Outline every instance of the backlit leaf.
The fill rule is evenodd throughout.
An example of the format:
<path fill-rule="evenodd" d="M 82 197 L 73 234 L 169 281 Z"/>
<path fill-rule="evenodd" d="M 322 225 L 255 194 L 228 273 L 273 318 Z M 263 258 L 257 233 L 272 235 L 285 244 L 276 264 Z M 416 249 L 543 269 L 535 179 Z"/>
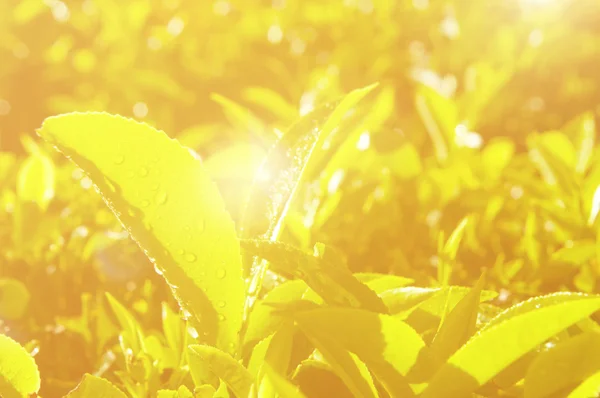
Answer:
<path fill-rule="evenodd" d="M 85 374 L 82 380 L 75 389 L 70 392 L 67 396 L 69 398 L 86 398 L 94 396 L 105 398 L 125 398 L 127 397 L 122 391 L 107 380 L 90 374 Z"/>
<path fill-rule="evenodd" d="M 0 319 L 18 319 L 23 315 L 27 308 L 30 298 L 29 292 L 26 286 L 18 280 L 10 278 L 0 278 Z"/>
<path fill-rule="evenodd" d="M 540 398 L 550 396 L 574 384 L 578 384 L 600 370 L 600 334 L 593 332 L 581 334 L 562 342 L 546 351 L 542 352 L 537 356 L 529 367 L 525 379 L 524 390 L 526 398 Z"/>
<path fill-rule="evenodd" d="M 234 393 L 238 397 L 247 397 L 254 382 L 253 376 L 238 362 L 228 354 L 214 347 L 202 345 L 191 345 L 189 348 L 191 355 L 197 357 L 208 366 L 208 368 L 213 374 L 224 382 Z"/>
<path fill-rule="evenodd" d="M 34 360 L 23 347 L 6 335 L 0 334 L 0 396 L 7 398 L 14 398 L 24 396 L 38 392 L 41 383 L 40 376 L 37 366 Z"/>
<path fill-rule="evenodd" d="M 412 370 L 415 376 L 423 370 L 420 366 L 427 367 L 428 357 L 425 349 L 425 345 L 420 336 L 407 324 L 391 316 L 355 309 L 343 309 L 323 308 L 313 310 L 296 312 L 292 314 L 295 321 L 311 341 L 318 342 L 321 347 L 326 348 L 333 343 L 356 354 L 363 361 L 392 396 L 412 396 L 413 392 L 408 385 L 407 377 Z M 419 366 L 415 367 L 419 361 Z"/>
<path fill-rule="evenodd" d="M 194 317 L 194 325 L 203 337 L 229 352 L 236 349 L 241 324 L 245 293 L 239 247 L 233 223 L 225 210 L 220 194 L 205 172 L 200 161 L 187 150 L 165 134 L 145 124 L 102 113 L 74 113 L 46 119 L 38 133 L 85 170 L 102 194 L 105 201 L 154 263 L 157 270 L 165 277 L 180 305 Z"/>
<path fill-rule="evenodd" d="M 462 396 L 470 393 L 486 383 L 511 364 L 543 342 L 577 322 L 589 316 L 600 309 L 600 298 L 583 296 L 577 300 L 565 301 L 539 308 L 534 308 L 528 311 L 480 331 L 458 350 L 438 372 L 433 378 L 423 394 L 423 398 L 453 396 Z"/>
<path fill-rule="evenodd" d="M 304 281 L 327 302 L 332 305 L 339 305 L 367 309 L 378 312 L 387 312 L 382 300 L 369 288 L 355 278 L 332 248 L 323 248 L 324 252 L 322 256 L 311 255 L 284 243 L 261 240 L 241 240 L 242 247 L 255 255 L 268 260 L 274 271 L 293 276 Z"/>

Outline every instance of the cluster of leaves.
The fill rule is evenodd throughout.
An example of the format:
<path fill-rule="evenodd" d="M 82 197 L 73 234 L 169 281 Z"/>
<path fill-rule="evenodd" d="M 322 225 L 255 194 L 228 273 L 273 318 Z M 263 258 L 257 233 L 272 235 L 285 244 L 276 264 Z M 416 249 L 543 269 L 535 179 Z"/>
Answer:
<path fill-rule="evenodd" d="M 0 143 L 8 150 L 0 154 L 0 395 L 9 397 L 38 392 L 43 396 L 222 397 L 445 396 L 588 397 L 599 391 L 599 268 L 600 152 L 596 143 L 596 101 L 600 87 L 594 19 L 596 4 L 571 0 L 538 6 L 535 1 L 507 2 L 349 0 L 324 4 L 318 0 L 259 2 L 152 2 L 0 0 Z M 105 111 L 146 120 L 149 125 L 101 113 L 74 113 L 48 118 L 38 132 L 47 143 L 18 133 L 33 133 L 48 115 L 74 111 Z M 148 125 L 167 130 L 175 141 Z"/>
<path fill-rule="evenodd" d="M 161 397 L 392 396 L 556 396 L 586 397 L 598 390 L 600 366 L 596 357 L 583 355 L 600 343 L 600 328 L 593 315 L 600 310 L 599 295 L 567 292 L 538 296 L 504 309 L 493 290 L 486 290 L 485 272 L 473 288 L 451 285 L 463 268 L 457 255 L 461 246 L 476 238 L 487 220 L 499 217 L 487 210 L 464 217 L 447 237 L 439 232 L 437 278 L 428 277 L 431 287 L 415 287 L 413 279 L 386 273 L 352 271 L 340 251 L 317 241 L 309 251 L 302 247 L 314 239 L 297 226 L 303 193 L 320 201 L 319 190 L 311 188 L 311 181 L 327 183 L 325 205 L 318 206 L 313 218 L 334 217 L 331 209 L 341 207 L 340 202 L 327 206 L 342 185 L 331 188 L 331 180 L 323 177 L 333 165 L 351 170 L 343 161 L 356 158 L 355 150 L 365 151 L 363 127 L 379 114 L 356 105 L 377 90 L 375 85 L 353 91 L 334 105 L 326 105 L 303 117 L 279 139 L 260 166 L 237 229 L 218 188 L 210 176 L 211 160 L 204 162 L 193 151 L 146 124 L 103 113 L 74 113 L 48 118 L 37 132 L 79 167 L 164 279 L 183 314 L 180 318 L 165 302 L 162 306 L 162 330 L 147 332 L 133 314 L 109 293 L 105 297 L 118 326 L 118 342 L 98 359 L 96 375 L 88 374 L 69 395 L 84 396 L 101 392 L 108 396 Z M 581 188 L 576 196 L 570 188 L 585 185 L 572 167 L 579 167 L 586 178 L 593 151 L 593 122 L 584 116 L 571 126 L 582 143 L 578 148 L 562 132 L 531 136 L 531 165 L 538 168 L 546 183 L 533 179 L 520 194 L 537 198 L 529 191 L 537 187 L 540 195 L 552 193 L 552 205 L 564 211 L 575 205 L 585 206 Z M 27 350 L 7 337 L 3 343 L 18 361 L 1 366 L 4 394 L 17 396 L 38 391 L 41 377 Z M 375 172 L 376 178 L 388 178 L 388 183 L 375 185 L 363 201 L 363 209 L 374 209 L 389 198 L 392 181 L 421 162 L 418 154 L 391 153 L 397 160 L 386 165 L 385 155 L 370 160 L 375 168 L 388 167 L 388 173 Z M 496 147 L 492 153 L 466 152 L 441 139 L 438 143 L 447 156 L 436 159 L 449 170 L 460 161 L 481 162 L 501 180 L 514 159 Z M 35 152 L 21 173 L 36 174 L 36 183 L 21 189 L 18 203 L 29 204 L 40 212 L 47 206 L 48 188 L 39 181 L 51 181 L 51 160 Z M 58 322 L 105 347 L 107 342 L 107 314 L 97 314 L 92 328 L 89 316 Z M 595 264 L 595 241 L 589 254 L 578 240 L 554 255 L 577 264 Z M 516 272 L 503 261 L 489 268 L 494 281 L 540 271 L 531 258 L 527 258 Z M 581 235 L 594 230 L 596 208 L 580 222 L 571 214 L 569 225 L 556 223 L 555 229 L 567 235 L 576 224 Z M 571 163 L 562 157 L 569 143 L 573 149 Z M 499 184 L 488 176 L 480 190 Z M 31 210 L 16 208 L 13 215 L 32 215 Z M 411 177 L 428 176 L 424 169 Z M 30 179 L 22 176 L 20 187 Z M 547 214 L 560 214 L 554 207 Z M 398 157 L 409 162 L 398 165 Z"/>

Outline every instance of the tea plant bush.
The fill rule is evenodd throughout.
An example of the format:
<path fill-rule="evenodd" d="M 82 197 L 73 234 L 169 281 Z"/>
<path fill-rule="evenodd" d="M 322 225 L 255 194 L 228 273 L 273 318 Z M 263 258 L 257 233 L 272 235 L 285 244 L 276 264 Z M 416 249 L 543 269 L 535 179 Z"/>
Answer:
<path fill-rule="evenodd" d="M 598 264 L 598 222 L 600 173 L 596 140 L 597 42 L 593 24 L 594 3 L 483 2 L 289 1 L 283 2 L 116 3 L 104 0 L 79 4 L 66 2 L 4 1 L 0 21 L 0 125 L 0 313 L 0 396 L 148 397 L 505 397 L 591 397 L 600 392 Z"/>

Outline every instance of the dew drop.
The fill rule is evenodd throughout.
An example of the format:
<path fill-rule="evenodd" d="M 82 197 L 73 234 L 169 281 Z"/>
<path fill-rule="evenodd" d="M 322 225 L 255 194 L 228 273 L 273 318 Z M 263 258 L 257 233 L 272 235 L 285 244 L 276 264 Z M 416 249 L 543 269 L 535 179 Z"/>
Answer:
<path fill-rule="evenodd" d="M 225 321 L 226 319 L 225 315 L 221 314 L 220 315 L 219 313 L 218 318 L 220 321 Z"/>
<path fill-rule="evenodd" d="M 158 191 L 158 190 L 160 186 L 161 185 L 157 183 L 155 184 L 151 187 L 152 192 L 153 191 Z"/>
<path fill-rule="evenodd" d="M 150 204 L 151 203 L 147 200 L 142 200 L 141 205 L 141 207 L 145 207 L 144 208 L 149 206 Z"/>
<path fill-rule="evenodd" d="M 226 306 L 226 302 L 224 301 L 219 301 L 216 303 L 219 308 L 224 308 Z"/>
<path fill-rule="evenodd" d="M 117 155 L 114 159 L 114 163 L 118 165 L 122 164 L 124 163 L 125 157 L 122 155 Z"/>
<path fill-rule="evenodd" d="M 222 268 L 216 271 L 216 277 L 220 279 L 223 279 L 226 275 L 226 270 L 223 268 Z"/>
<path fill-rule="evenodd" d="M 163 271 L 156 265 L 158 264 L 154 264 L 154 268 L 156 273 L 159 275 L 163 275 Z"/>
<path fill-rule="evenodd" d="M 195 254 L 191 253 L 187 253 L 185 256 L 185 260 L 191 263 L 196 261 L 197 257 Z"/>
<path fill-rule="evenodd" d="M 183 255 L 184 254 L 184 250 L 183 249 L 179 249 L 178 252 L 178 254 Z"/>
<path fill-rule="evenodd" d="M 141 167 L 138 172 L 139 176 L 142 177 L 146 177 L 149 173 L 148 169 L 145 167 Z"/>
<path fill-rule="evenodd" d="M 168 195 L 166 192 L 162 191 L 156 195 L 155 200 L 157 205 L 162 205 L 166 203 L 168 196 Z"/>

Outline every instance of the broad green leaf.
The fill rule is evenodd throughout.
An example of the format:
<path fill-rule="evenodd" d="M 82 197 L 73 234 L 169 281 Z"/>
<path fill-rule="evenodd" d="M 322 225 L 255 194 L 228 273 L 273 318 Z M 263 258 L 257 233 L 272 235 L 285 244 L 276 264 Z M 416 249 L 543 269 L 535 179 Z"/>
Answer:
<path fill-rule="evenodd" d="M 407 324 L 391 316 L 361 310 L 340 308 L 322 308 L 311 310 L 294 312 L 292 316 L 298 325 L 311 341 L 316 342 L 323 348 L 328 348 L 333 344 L 356 354 L 360 360 L 364 362 L 375 376 L 392 396 L 413 396 L 406 377 L 419 377 L 420 373 L 428 367 L 430 358 L 421 337 Z"/>
<path fill-rule="evenodd" d="M 40 208 L 45 210 L 54 196 L 56 181 L 55 170 L 54 165 L 50 157 L 38 151 L 38 152 L 30 155 L 22 164 L 17 176 L 17 193 L 19 198 L 24 202 L 35 202 Z"/>
<path fill-rule="evenodd" d="M 224 382 L 233 392 L 238 397 L 248 397 L 252 386 L 254 382 L 253 376 L 241 364 L 228 354 L 214 347 L 203 345 L 189 345 L 190 354 L 197 357 L 208 366 L 208 368 L 213 374 Z"/>
<path fill-rule="evenodd" d="M 546 351 L 540 353 L 533 361 L 529 367 L 525 379 L 524 390 L 525 398 L 541 398 L 550 396 L 574 384 L 578 384 L 600 370 L 600 334 L 596 332 L 587 332 L 562 342 Z"/>
<path fill-rule="evenodd" d="M 573 390 L 570 393 L 567 398 L 587 398 L 597 396 L 600 391 L 600 370 L 589 377 Z"/>
<path fill-rule="evenodd" d="M 31 394 L 37 393 L 40 388 L 40 375 L 35 361 L 21 345 L 6 335 L 0 334 L 0 396 L 7 398 L 12 398 L 24 396 Z"/>
<path fill-rule="evenodd" d="M 122 391 L 107 380 L 90 374 L 85 374 L 82 380 L 75 389 L 70 392 L 66 397 L 71 398 L 87 398 L 91 397 L 114 398 L 125 398 L 127 397 Z"/>
<path fill-rule="evenodd" d="M 577 322 L 589 316 L 600 309 L 600 297 L 583 297 L 578 300 L 568 301 L 531 310 L 480 331 L 458 350 L 436 374 L 423 394 L 423 398 L 454 396 L 462 396 L 470 393 L 486 383 L 511 364 L 543 342 Z"/>
<path fill-rule="evenodd" d="M 145 350 L 144 344 L 145 338 L 141 327 L 137 321 L 123 305 L 116 300 L 110 293 L 106 292 L 105 295 L 110 306 L 117 319 L 122 330 L 122 334 L 126 336 L 128 345 L 133 351 L 135 355 Z"/>
<path fill-rule="evenodd" d="M 432 315 L 439 317 L 443 315 L 444 309 L 451 311 L 454 307 L 471 289 L 459 286 L 450 286 L 452 287 L 437 288 L 403 287 L 385 291 L 380 294 L 382 299 L 388 308 L 391 314 L 397 315 L 401 318 L 407 317 L 414 311 L 418 309 Z M 499 295 L 495 292 L 486 290 L 481 292 L 481 302 L 488 301 Z"/>
<path fill-rule="evenodd" d="M 242 321 L 245 293 L 239 245 L 232 220 L 225 210 L 220 194 L 205 172 L 200 161 L 187 150 L 165 134 L 147 125 L 123 118 L 102 113 L 72 113 L 46 119 L 38 133 L 85 170 L 98 188 L 107 204 L 154 263 L 156 270 L 164 276 L 182 308 L 193 316 L 194 326 L 203 338 L 228 351 L 236 351 Z"/>
<path fill-rule="evenodd" d="M 264 368 L 265 377 L 273 387 L 277 395 L 282 398 L 305 398 L 304 394 L 301 393 L 297 386 L 294 385 L 280 374 L 273 370 L 271 366 L 265 363 Z M 263 395 L 259 395 L 260 398 L 263 398 Z"/>
<path fill-rule="evenodd" d="M 29 292 L 26 286 L 21 282 L 15 279 L 7 278 L 3 279 L 0 279 L 0 319 L 5 319 L 9 320 L 21 318 L 27 309 L 30 298 Z"/>
<path fill-rule="evenodd" d="M 475 331 L 481 292 L 484 280 L 482 276 L 474 288 L 470 290 L 442 320 L 441 325 L 429 347 L 439 360 L 445 361 L 469 339 L 473 335 Z"/>
<path fill-rule="evenodd" d="M 280 242 L 274 242 L 266 240 L 242 240 L 241 244 L 244 249 L 257 256 L 268 260 L 273 270 L 286 275 L 290 275 L 303 280 L 330 305 L 334 305 L 361 308 L 383 313 L 387 311 L 381 299 L 369 288 L 354 277 L 337 253 L 330 248 L 323 248 L 323 254 L 312 255 L 294 247 Z"/>
<path fill-rule="evenodd" d="M 589 298 L 593 298 L 594 296 L 583 293 L 569 292 L 559 292 L 546 295 L 534 297 L 519 303 L 503 311 L 493 318 L 479 330 L 480 333 L 485 330 L 516 316 L 524 314 L 537 309 L 572 301 L 577 301 Z"/>

